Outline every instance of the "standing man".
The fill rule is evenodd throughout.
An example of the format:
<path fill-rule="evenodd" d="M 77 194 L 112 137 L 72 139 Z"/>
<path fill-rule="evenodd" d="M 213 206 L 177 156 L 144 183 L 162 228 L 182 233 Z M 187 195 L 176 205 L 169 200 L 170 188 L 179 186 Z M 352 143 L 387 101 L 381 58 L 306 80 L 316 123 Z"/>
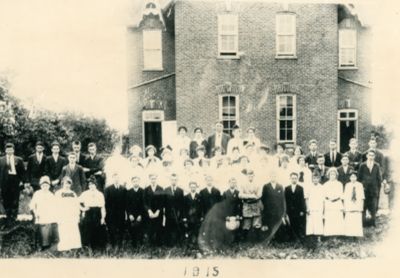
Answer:
<path fill-rule="evenodd" d="M 370 225 L 375 226 L 376 215 L 378 207 L 378 203 L 379 195 L 380 190 L 382 181 L 381 170 L 379 164 L 375 162 L 375 156 L 376 154 L 374 150 L 370 149 L 367 154 L 367 161 L 361 164 L 358 173 L 358 181 L 362 183 L 364 188 L 365 195 L 365 199 L 363 215 L 363 222 L 365 227 L 366 223 L 366 211 L 368 210 L 371 216 L 371 220 Z"/>
<path fill-rule="evenodd" d="M 212 177 L 210 174 L 206 174 L 205 177 L 206 187 L 200 191 L 200 196 L 202 207 L 202 213 L 204 217 L 205 218 L 210 209 L 217 203 L 221 200 L 221 194 L 219 190 L 214 186 Z"/>
<path fill-rule="evenodd" d="M 182 225 L 184 202 L 184 193 L 182 189 L 178 185 L 178 177 L 176 173 L 171 173 L 170 178 L 170 185 L 164 190 L 165 198 L 165 217 L 166 222 L 165 224 L 166 232 L 165 234 L 166 238 L 166 242 L 169 246 L 182 240 L 183 233 L 181 223 Z"/>
<path fill-rule="evenodd" d="M 53 192 L 54 191 L 60 188 L 60 180 L 59 178 L 61 174 L 63 167 L 68 164 L 68 160 L 64 157 L 60 155 L 60 144 L 56 141 L 54 141 L 51 145 L 51 149 L 52 155 L 47 157 L 46 159 L 45 168 L 45 172 L 47 176 L 49 176 L 51 182 L 52 188 Z"/>
<path fill-rule="evenodd" d="M 7 221 L 12 222 L 16 220 L 18 214 L 19 200 L 20 188 L 23 184 L 23 181 L 25 177 L 25 170 L 22 158 L 18 157 L 14 155 L 15 150 L 14 148 L 14 144 L 8 142 L 5 147 L 5 156 L 0 158 L 0 183 L 1 195 L 4 208 L 6 213 Z"/>
<path fill-rule="evenodd" d="M 314 170 L 317 164 L 317 160 L 318 154 L 317 152 L 318 148 L 317 142 L 315 139 L 311 139 L 313 140 L 310 140 L 308 145 L 310 153 L 305 157 L 305 161 L 311 171 L 315 171 Z"/>
<path fill-rule="evenodd" d="M 86 191 L 86 177 L 83 169 L 82 166 L 78 165 L 76 161 L 76 157 L 77 157 L 75 152 L 70 152 L 68 155 L 68 159 L 69 163 L 65 166 L 63 168 L 60 175 L 59 180 L 62 180 L 65 176 L 69 176 L 70 177 L 72 181 L 71 190 L 73 190 L 77 195 L 78 197 L 85 189 Z"/>
<path fill-rule="evenodd" d="M 220 147 L 222 150 L 222 154 L 225 155 L 227 150 L 227 146 L 230 139 L 230 136 L 224 133 L 223 130 L 223 123 L 219 121 L 218 121 L 215 126 L 215 133 L 208 138 L 208 149 L 207 153 L 209 158 L 211 158 L 214 156 L 214 152 L 212 150 L 216 147 Z"/>
<path fill-rule="evenodd" d="M 147 220 L 147 233 L 149 240 L 152 245 L 161 245 L 161 236 L 163 223 L 164 209 L 164 192 L 162 188 L 157 181 L 158 177 L 156 173 L 150 173 L 149 175 L 150 185 L 147 186 L 144 191 L 144 204 Z"/>
<path fill-rule="evenodd" d="M 359 167 L 363 160 L 362 155 L 358 150 L 358 144 L 357 139 L 353 138 L 351 138 L 349 143 L 350 149 L 346 154 L 348 155 L 349 160 L 349 164 L 353 169 L 357 171 Z"/>
<path fill-rule="evenodd" d="M 121 183 L 120 178 L 117 173 L 114 173 L 111 178 L 112 180 L 112 184 L 106 188 L 104 193 L 106 214 L 105 221 L 108 229 L 110 240 L 111 245 L 118 248 L 122 246 L 122 242 L 125 229 L 126 205 L 126 189 Z"/>
<path fill-rule="evenodd" d="M 133 247 L 138 245 L 138 244 L 142 243 L 143 237 L 143 231 L 145 211 L 144 206 L 143 200 L 143 196 L 144 190 L 140 186 L 140 175 L 134 175 L 131 179 L 131 188 L 128 189 L 126 195 L 126 212 L 128 219 L 128 230 L 131 237 Z"/>
<path fill-rule="evenodd" d="M 303 240 L 305 236 L 306 212 L 307 211 L 303 187 L 298 184 L 298 174 L 294 172 L 290 174 L 291 184 L 285 188 L 285 197 L 287 210 L 287 214 L 289 219 L 291 231 L 290 239 L 296 239 Z"/>
<path fill-rule="evenodd" d="M 97 147 L 95 143 L 92 142 L 88 144 L 88 150 L 89 154 L 84 161 L 82 165 L 83 165 L 86 176 L 86 178 L 93 176 L 95 177 L 98 185 L 99 190 L 103 192 L 104 190 L 105 179 L 103 174 L 104 164 L 103 160 L 97 153 Z"/>
<path fill-rule="evenodd" d="M 325 166 L 330 167 L 338 167 L 342 164 L 341 163 L 342 154 L 337 151 L 337 144 L 335 140 L 330 140 L 329 145 L 329 152 L 325 154 Z"/>
<path fill-rule="evenodd" d="M 41 141 L 37 141 L 35 147 L 35 153 L 29 156 L 27 166 L 27 181 L 33 189 L 35 191 L 39 190 L 40 189 L 39 182 L 40 178 L 45 175 L 45 165 L 46 157 L 43 152 L 44 150 L 44 145 Z"/>
<path fill-rule="evenodd" d="M 349 164 L 350 161 L 347 153 L 342 156 L 341 163 L 342 165 L 337 169 L 338 171 L 338 179 L 343 185 L 343 189 L 348 182 L 350 182 L 350 176 L 352 171 L 354 170 Z"/>
<path fill-rule="evenodd" d="M 72 147 L 74 153 L 75 151 L 76 157 L 76 163 L 80 165 L 83 165 L 85 160 L 85 156 L 81 153 L 81 142 L 79 140 L 75 140 L 74 142 L 73 140 Z"/>

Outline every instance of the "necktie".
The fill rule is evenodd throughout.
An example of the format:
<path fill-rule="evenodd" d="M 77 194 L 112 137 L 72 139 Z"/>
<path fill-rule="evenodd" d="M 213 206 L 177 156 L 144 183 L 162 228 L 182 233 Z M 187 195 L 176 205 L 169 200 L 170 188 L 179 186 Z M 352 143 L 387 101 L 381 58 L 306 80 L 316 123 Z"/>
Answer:
<path fill-rule="evenodd" d="M 333 165 L 334 162 L 334 152 L 331 152 L 331 161 Z"/>
<path fill-rule="evenodd" d="M 352 195 L 351 199 L 353 202 L 356 201 L 356 189 L 354 186 L 352 190 Z"/>
<path fill-rule="evenodd" d="M 173 197 L 174 195 L 175 190 L 174 187 L 171 188 L 172 193 Z"/>

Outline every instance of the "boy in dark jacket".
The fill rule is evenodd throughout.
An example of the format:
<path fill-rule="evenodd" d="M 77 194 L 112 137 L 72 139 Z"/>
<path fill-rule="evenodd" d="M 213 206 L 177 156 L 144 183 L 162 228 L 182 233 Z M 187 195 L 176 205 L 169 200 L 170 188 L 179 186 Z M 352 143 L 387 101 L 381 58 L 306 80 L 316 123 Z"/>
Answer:
<path fill-rule="evenodd" d="M 141 243 L 143 239 L 143 230 L 144 217 L 145 213 L 143 195 L 144 197 L 144 190 L 140 186 L 140 176 L 133 176 L 131 180 L 132 184 L 131 188 L 127 190 L 126 197 L 126 212 L 128 219 L 128 228 L 131 238 L 133 247 Z"/>
<path fill-rule="evenodd" d="M 188 240 L 190 244 L 195 244 L 197 239 L 198 233 L 201 223 L 203 220 L 202 208 L 200 196 L 196 191 L 198 187 L 196 181 L 190 181 L 189 184 L 190 191 L 184 198 L 184 205 L 183 220 L 186 230 L 185 236 Z"/>
<path fill-rule="evenodd" d="M 217 203 L 221 200 L 221 194 L 219 190 L 213 186 L 213 179 L 211 175 L 206 175 L 205 178 L 206 183 L 206 187 L 200 191 L 200 195 L 203 213 L 204 216 L 206 216 L 209 210 Z"/>
<path fill-rule="evenodd" d="M 305 236 L 306 206 L 304 192 L 302 186 L 298 185 L 298 174 L 294 172 L 290 174 L 291 184 L 285 188 L 285 198 L 287 211 L 286 212 L 288 216 L 290 224 L 290 239 L 298 239 L 302 240 Z"/>

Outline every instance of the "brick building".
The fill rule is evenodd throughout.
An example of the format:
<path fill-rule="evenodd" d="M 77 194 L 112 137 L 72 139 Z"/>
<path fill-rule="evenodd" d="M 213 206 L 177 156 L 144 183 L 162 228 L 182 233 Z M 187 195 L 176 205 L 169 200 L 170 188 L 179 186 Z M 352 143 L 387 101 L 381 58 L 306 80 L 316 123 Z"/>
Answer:
<path fill-rule="evenodd" d="M 185 125 L 191 134 L 196 125 L 202 127 L 206 135 L 211 133 L 216 120 L 223 120 L 226 133 L 236 123 L 245 129 L 253 125 L 260 140 L 271 146 L 277 143 L 296 143 L 306 149 L 308 140 L 315 138 L 320 142 L 321 151 L 327 150 L 329 139 L 337 139 L 341 151 L 346 151 L 349 139 L 355 137 L 359 139 L 361 148 L 365 148 L 371 131 L 370 46 L 371 29 L 360 21 L 352 5 L 324 4 L 283 4 L 258 1 L 236 1 L 184 0 L 170 1 L 162 7 L 154 0 L 146 1 L 140 21 L 127 28 L 128 46 L 128 81 L 129 128 L 131 144 L 147 145 L 154 144 L 159 147 L 169 143 L 175 134 L 177 126 Z"/>

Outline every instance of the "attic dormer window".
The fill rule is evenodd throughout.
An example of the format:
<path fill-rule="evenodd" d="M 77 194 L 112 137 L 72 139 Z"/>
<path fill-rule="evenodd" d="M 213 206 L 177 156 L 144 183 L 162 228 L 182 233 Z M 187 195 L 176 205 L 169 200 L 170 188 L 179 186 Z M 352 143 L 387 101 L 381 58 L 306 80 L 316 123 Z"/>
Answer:
<path fill-rule="evenodd" d="M 162 34 L 161 30 L 155 29 L 149 30 L 143 30 L 143 58 L 144 70 L 162 70 Z"/>
<path fill-rule="evenodd" d="M 353 20 L 346 18 L 348 19 L 343 19 L 339 26 L 339 68 L 356 68 L 356 55 L 357 37 L 357 33 L 355 25 Z"/>

